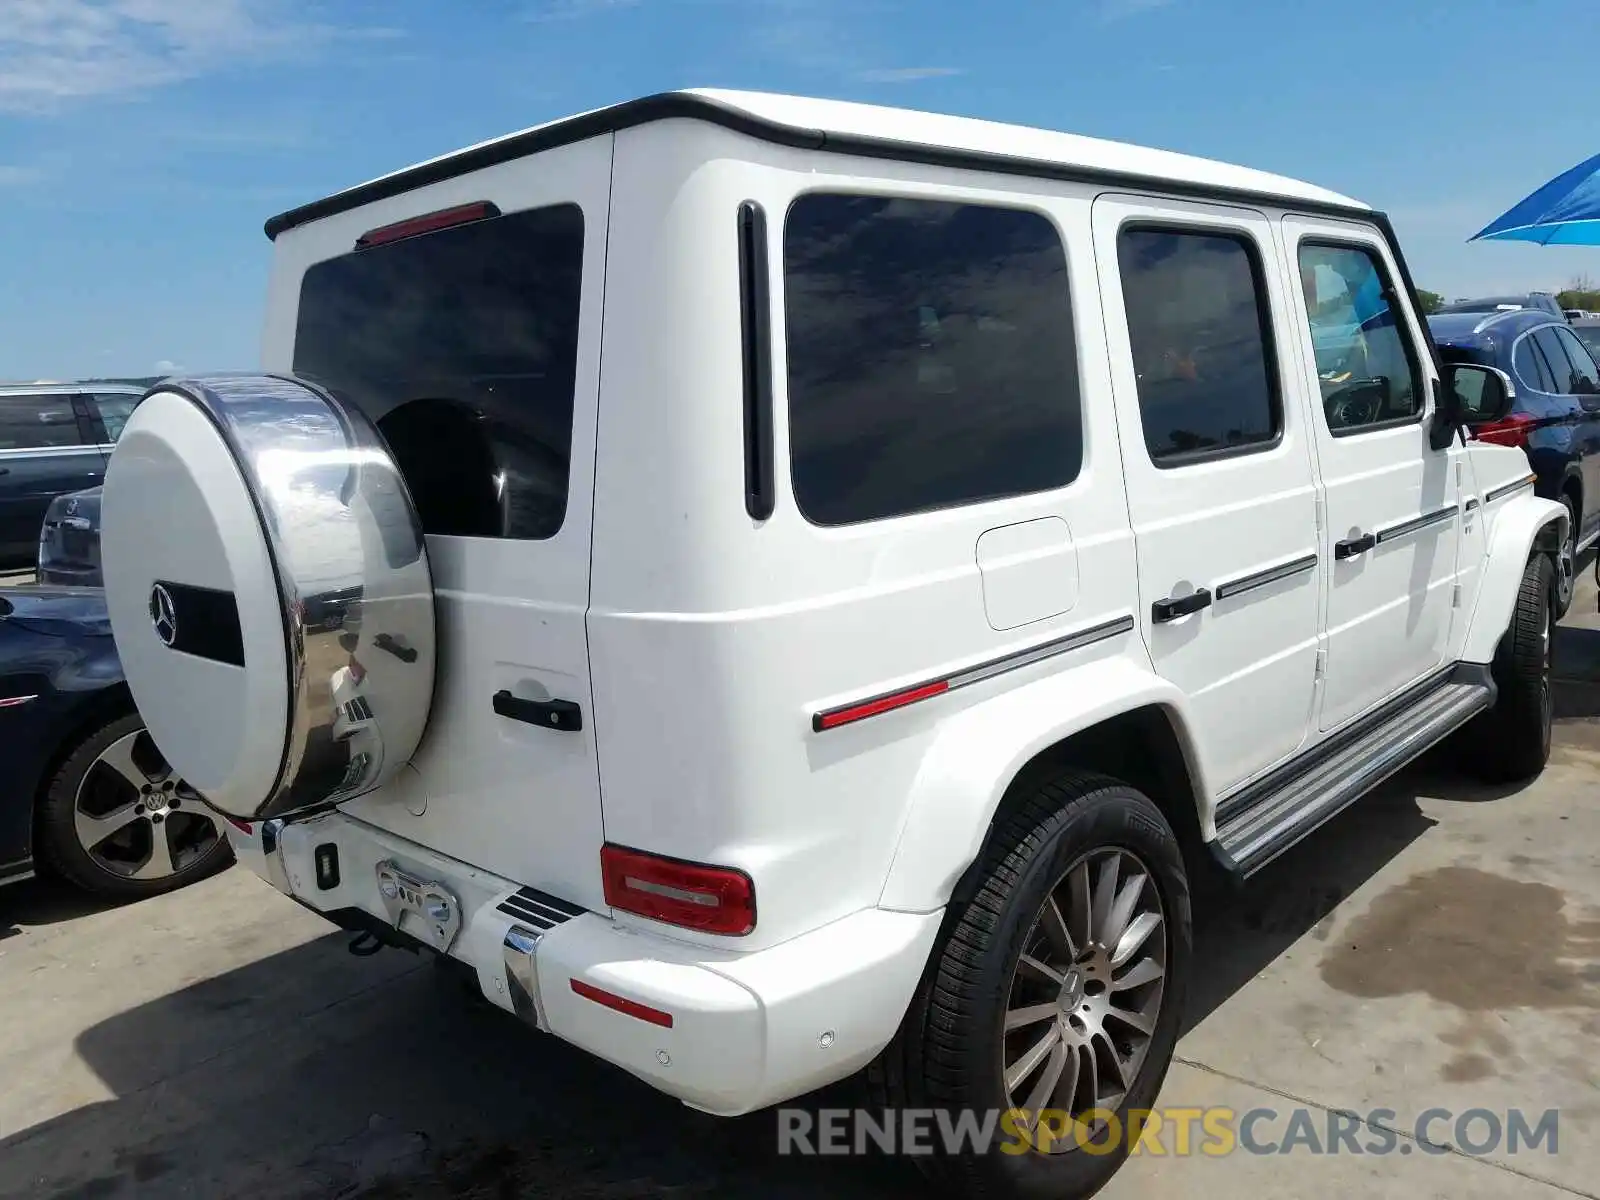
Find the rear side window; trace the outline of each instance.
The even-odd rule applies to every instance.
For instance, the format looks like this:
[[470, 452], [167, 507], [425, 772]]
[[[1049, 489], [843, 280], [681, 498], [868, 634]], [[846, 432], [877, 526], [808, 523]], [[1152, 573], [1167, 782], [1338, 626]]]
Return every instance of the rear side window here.
[[75, 446], [83, 443], [70, 397], [65, 395], [0, 396], [0, 449], [34, 449]]
[[579, 206], [560, 205], [510, 214], [359, 250], [310, 267], [302, 281], [294, 357], [295, 373], [324, 385], [374, 418], [389, 441], [427, 533], [530, 539], [550, 538], [561, 528], [566, 510], [577, 354], [584, 226]]
[[1573, 364], [1562, 343], [1559, 330], [1552, 325], [1537, 330], [1526, 340], [1535, 341], [1548, 366], [1554, 385], [1547, 390], [1557, 394], [1582, 394], [1585, 381], [1581, 373]]
[[1282, 429], [1277, 377], [1270, 364], [1272, 344], [1266, 294], [1257, 251], [1250, 239], [1233, 234], [1134, 226], [1118, 233], [1118, 254], [1145, 444], [1156, 466], [1177, 466], [1187, 462], [1274, 444]]
[[1538, 348], [1532, 336], [1525, 336], [1517, 342], [1513, 354], [1513, 365], [1519, 382], [1530, 389], [1547, 394], [1559, 393], [1560, 389], [1546, 362], [1544, 354]]
[[115, 442], [119, 437], [130, 415], [140, 399], [139, 395], [127, 394], [95, 394], [89, 398], [104, 430], [107, 442]]
[[801, 512], [817, 525], [841, 525], [1058, 488], [1077, 477], [1082, 457], [1079, 383], [1067, 264], [1061, 239], [1048, 218], [1028, 211], [931, 201], [818, 193], [798, 198], [787, 216], [784, 245], [790, 441], [793, 485]]

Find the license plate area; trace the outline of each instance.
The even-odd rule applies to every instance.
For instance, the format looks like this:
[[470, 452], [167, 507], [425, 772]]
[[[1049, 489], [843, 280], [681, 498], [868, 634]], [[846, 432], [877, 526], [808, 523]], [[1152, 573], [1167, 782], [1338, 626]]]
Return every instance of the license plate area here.
[[390, 858], [378, 863], [375, 868], [380, 897], [391, 925], [398, 931], [411, 934], [441, 953], [447, 953], [460, 931], [462, 917], [459, 899], [450, 888], [441, 882], [420, 877], [406, 870]]

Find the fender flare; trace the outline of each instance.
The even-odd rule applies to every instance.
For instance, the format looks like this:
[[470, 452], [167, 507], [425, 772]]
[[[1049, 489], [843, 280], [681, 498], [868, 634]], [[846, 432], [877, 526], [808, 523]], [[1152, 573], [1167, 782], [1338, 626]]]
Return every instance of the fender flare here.
[[1541, 498], [1527, 490], [1505, 500], [1492, 517], [1480, 585], [1460, 657], [1466, 662], [1484, 664], [1492, 662], [1499, 643], [1510, 622], [1517, 595], [1529, 557], [1536, 550], [1555, 552], [1565, 535], [1569, 519], [1565, 506], [1559, 501]]
[[1116, 655], [1074, 667], [976, 705], [943, 723], [921, 763], [913, 783], [899, 840], [879, 901], [880, 908], [919, 913], [935, 911], [947, 904], [959, 879], [981, 851], [999, 804], [1018, 773], [1038, 754], [1066, 738], [1133, 710], [1153, 706], [1165, 709], [1183, 753], [1201, 815], [1209, 811], [1209, 791], [1187, 717], [1187, 700], [1179, 689], [1127, 655]]

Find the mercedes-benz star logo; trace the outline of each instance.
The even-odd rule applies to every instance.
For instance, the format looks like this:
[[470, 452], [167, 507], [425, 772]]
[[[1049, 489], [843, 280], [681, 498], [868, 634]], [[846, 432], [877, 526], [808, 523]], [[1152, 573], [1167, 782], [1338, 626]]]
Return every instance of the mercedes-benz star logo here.
[[173, 599], [169, 591], [163, 584], [157, 583], [151, 589], [149, 601], [149, 614], [156, 633], [165, 646], [171, 647], [175, 642], [177, 631], [177, 621]]

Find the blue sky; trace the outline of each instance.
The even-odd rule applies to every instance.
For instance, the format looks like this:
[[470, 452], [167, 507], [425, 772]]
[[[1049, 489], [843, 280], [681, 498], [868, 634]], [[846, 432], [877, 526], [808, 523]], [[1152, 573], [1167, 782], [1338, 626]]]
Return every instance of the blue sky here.
[[1297, 176], [1361, 197], [1393, 214], [1420, 285], [1450, 294], [1563, 286], [1581, 273], [1600, 279], [1600, 249], [1464, 243], [1468, 236], [1542, 182], [1600, 150], [1600, 6], [1589, 0], [1343, 0], [1336, 4], [1265, 0], [697, 0], [0, 0], [0, 380], [254, 367], [270, 249], [260, 225], [272, 213], [440, 152], [573, 111], [677, 86], [744, 87], [864, 100], [1040, 125], [1193, 152]]

